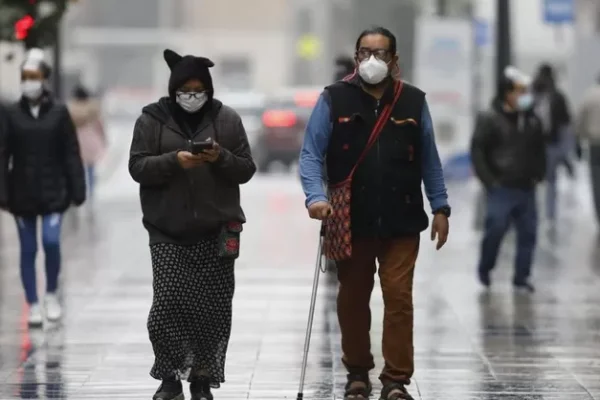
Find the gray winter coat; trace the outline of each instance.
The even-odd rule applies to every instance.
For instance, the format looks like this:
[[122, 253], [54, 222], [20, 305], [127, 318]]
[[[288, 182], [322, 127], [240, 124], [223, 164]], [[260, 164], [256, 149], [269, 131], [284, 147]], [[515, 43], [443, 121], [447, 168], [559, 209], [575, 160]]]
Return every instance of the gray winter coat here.
[[[140, 184], [140, 195], [144, 225], [150, 235], [150, 243], [169, 243], [192, 245], [205, 238], [217, 235], [223, 225], [229, 222], [246, 222], [245, 216], [241, 207], [239, 185], [248, 182], [256, 171], [245, 130], [240, 117], [235, 111], [217, 100], [213, 100], [212, 109], [208, 112], [193, 135], [186, 135], [172, 117], [169, 98], [163, 98], [158, 102], [145, 107], [135, 125], [130, 152], [129, 169], [132, 178]], [[221, 154], [217, 162], [185, 170], [178, 164], [177, 153], [182, 150], [189, 150], [191, 141], [205, 141], [209, 136], [221, 146]]]

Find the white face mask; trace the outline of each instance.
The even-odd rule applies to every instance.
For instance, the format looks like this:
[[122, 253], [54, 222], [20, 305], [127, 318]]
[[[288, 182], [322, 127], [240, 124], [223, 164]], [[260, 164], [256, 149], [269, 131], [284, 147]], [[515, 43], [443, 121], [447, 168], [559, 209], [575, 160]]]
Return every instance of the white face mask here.
[[43, 82], [39, 80], [26, 80], [21, 83], [21, 89], [23, 96], [30, 100], [36, 100], [42, 95], [43, 91]]
[[524, 111], [529, 109], [533, 106], [534, 100], [533, 95], [530, 93], [526, 93], [519, 96], [517, 102], [519, 110], [520, 110]]
[[208, 96], [206, 92], [176, 92], [176, 101], [182, 109], [189, 113], [194, 113], [200, 110], [204, 106], [208, 99]]
[[388, 67], [387, 63], [383, 61], [378, 59], [372, 55], [369, 59], [362, 61], [359, 65], [358, 71], [360, 76], [366, 83], [374, 85], [381, 83], [388, 75]]

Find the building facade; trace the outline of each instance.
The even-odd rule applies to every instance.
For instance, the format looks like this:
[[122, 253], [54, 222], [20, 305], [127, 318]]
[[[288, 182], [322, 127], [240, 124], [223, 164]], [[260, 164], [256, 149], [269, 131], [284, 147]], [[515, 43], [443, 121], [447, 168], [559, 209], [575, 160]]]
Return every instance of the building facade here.
[[68, 19], [65, 38], [69, 49], [69, 65], [83, 70], [87, 80], [98, 87], [164, 87], [168, 74], [161, 55], [165, 46], [184, 53], [201, 54], [215, 60], [214, 77], [220, 87], [251, 89], [268, 92], [287, 85], [318, 85], [328, 83], [333, 75], [333, 59], [340, 54], [352, 55], [355, 38], [361, 30], [374, 25], [387, 26], [397, 34], [403, 69], [407, 76], [411, 76], [415, 17], [420, 11], [421, 3], [410, 0], [380, 0], [373, 2], [354, 0], [225, 0], [214, 1], [193, 0], [104, 0], [83, 2], [73, 9]]
[[66, 65], [80, 70], [90, 84], [101, 88], [126, 87], [143, 89], [165, 87], [168, 77], [168, 71], [162, 57], [162, 52], [166, 47], [182, 53], [201, 55], [211, 58], [216, 64], [214, 71], [215, 80], [219, 85], [242, 89], [255, 88], [266, 90], [283, 85], [286, 79], [285, 73], [287, 69], [285, 51], [288, 46], [286, 5], [289, 0], [254, 0], [250, 2], [239, 0], [202, 1], [198, 0], [103, 0], [99, 1], [82, 2], [73, 10], [67, 21], [65, 40], [67, 50]]

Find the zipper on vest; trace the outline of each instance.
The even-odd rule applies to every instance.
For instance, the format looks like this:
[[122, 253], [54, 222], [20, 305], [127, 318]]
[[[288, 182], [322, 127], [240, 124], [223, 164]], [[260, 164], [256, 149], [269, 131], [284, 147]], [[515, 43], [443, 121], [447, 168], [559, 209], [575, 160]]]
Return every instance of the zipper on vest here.
[[[376, 141], [377, 162], [378, 188], [377, 192], [378, 200], [378, 219], [377, 223], [378, 227], [378, 235], [381, 235], [382, 220], [381, 215], [381, 202], [382, 180], [381, 166], [380, 155], [380, 143], [379, 138]], [[380, 101], [378, 98], [376, 105], [375, 111], [376, 121], [379, 115], [378, 110], [380, 105]]]

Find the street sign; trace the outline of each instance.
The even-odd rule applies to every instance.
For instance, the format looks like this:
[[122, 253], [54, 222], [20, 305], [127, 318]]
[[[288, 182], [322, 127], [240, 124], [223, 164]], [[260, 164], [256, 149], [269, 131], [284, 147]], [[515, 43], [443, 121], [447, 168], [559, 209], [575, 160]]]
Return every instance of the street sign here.
[[438, 17], [423, 16], [416, 20], [414, 68], [415, 74], [414, 81], [417, 86], [427, 92], [427, 101], [435, 120], [436, 136], [441, 159], [445, 161], [455, 155], [468, 152], [471, 138], [473, 115], [474, 76], [479, 65], [475, 61], [475, 44], [473, 21], [462, 19], [446, 19]]
[[297, 43], [297, 52], [300, 57], [306, 60], [313, 60], [319, 57], [321, 50], [321, 43], [318, 37], [310, 34], [307, 34], [300, 37]]
[[575, 16], [575, 0], [543, 0], [543, 14], [544, 22], [550, 24], [569, 24], [574, 22]]

